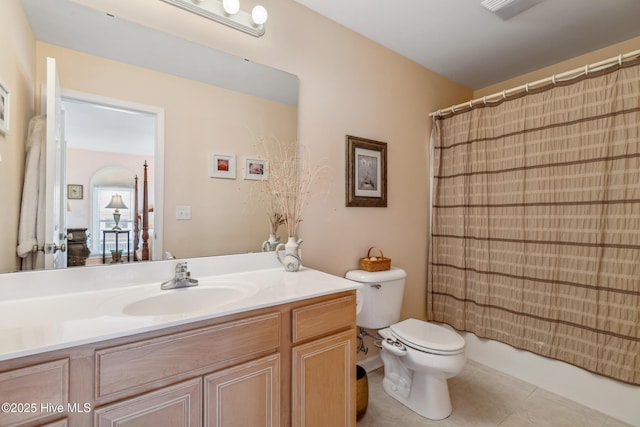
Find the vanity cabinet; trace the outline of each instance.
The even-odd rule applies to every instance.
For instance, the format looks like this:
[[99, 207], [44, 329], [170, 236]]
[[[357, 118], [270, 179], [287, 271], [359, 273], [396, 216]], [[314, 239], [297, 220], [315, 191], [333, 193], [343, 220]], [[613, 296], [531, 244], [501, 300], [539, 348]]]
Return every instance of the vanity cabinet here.
[[[23, 367], [0, 373], [0, 401], [3, 405], [0, 415], [0, 426], [6, 426], [19, 425], [55, 417], [60, 417], [63, 411], [57, 408], [66, 408], [69, 401], [69, 362], [67, 358], [41, 363], [32, 363]], [[52, 425], [65, 425], [57, 423]]]
[[280, 358], [278, 354], [223, 370], [204, 377], [204, 426], [236, 427], [255, 426], [275, 427], [280, 425]]
[[355, 426], [356, 418], [355, 395], [356, 380], [355, 365], [356, 334], [355, 325], [355, 295], [349, 295], [344, 297], [313, 304], [293, 310], [292, 387], [292, 423], [293, 427]]
[[163, 388], [153, 392], [100, 408], [95, 411], [95, 427], [113, 427], [156, 426], [187, 427], [201, 426], [202, 414], [202, 382], [199, 378]]
[[69, 425], [66, 419], [61, 419], [63, 420], [60, 420], [42, 425], [41, 427], [68, 427]]
[[41, 402], [64, 406], [63, 412], [40, 411], [29, 414], [0, 414], [0, 426], [94, 426], [98, 427], [169, 426], [255, 426], [278, 427], [303, 426], [355, 426], [355, 290], [226, 316], [47, 353], [0, 362], [0, 397], [5, 401]]
[[[99, 400], [110, 400], [151, 390], [155, 391], [104, 407], [95, 410], [95, 427], [102, 427], [156, 425], [191, 427], [201, 426], [204, 417], [210, 419], [203, 425], [242, 425], [221, 422], [226, 418], [234, 417], [237, 410], [245, 419], [265, 419], [272, 414], [263, 408], [268, 405], [272, 408], [273, 394], [279, 394], [279, 358], [277, 353], [255, 360], [257, 356], [278, 351], [280, 343], [280, 313], [273, 312], [150, 339], [133, 342], [96, 351], [96, 395]], [[198, 376], [184, 383], [165, 386], [183, 378]]]
[[163, 336], [100, 349], [95, 352], [96, 368], [95, 394], [100, 401], [110, 400], [143, 392], [193, 376], [207, 374], [278, 350], [280, 343], [280, 314], [276, 312], [241, 319]]

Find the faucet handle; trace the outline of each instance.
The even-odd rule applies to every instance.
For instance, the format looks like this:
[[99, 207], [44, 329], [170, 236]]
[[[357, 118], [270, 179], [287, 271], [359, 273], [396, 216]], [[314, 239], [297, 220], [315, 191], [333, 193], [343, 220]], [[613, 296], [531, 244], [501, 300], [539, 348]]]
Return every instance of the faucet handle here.
[[178, 262], [176, 265], [175, 269], [175, 273], [178, 274], [183, 273], [187, 273], [188, 271], [188, 269], [187, 262]]

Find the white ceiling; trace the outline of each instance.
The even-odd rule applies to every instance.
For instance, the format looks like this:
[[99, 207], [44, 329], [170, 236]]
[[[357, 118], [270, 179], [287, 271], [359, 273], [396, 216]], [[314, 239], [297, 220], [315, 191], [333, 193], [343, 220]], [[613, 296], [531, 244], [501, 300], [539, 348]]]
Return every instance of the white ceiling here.
[[450, 79], [473, 89], [480, 89], [509, 79], [618, 42], [640, 36], [640, 0], [545, 0], [505, 22], [481, 6], [480, 0], [295, 0], [299, 3], [381, 44]]
[[156, 115], [135, 111], [127, 110], [91, 103], [68, 99], [63, 99], [62, 106], [65, 116], [65, 138], [68, 148], [136, 155], [154, 156], [154, 152], [156, 132]]

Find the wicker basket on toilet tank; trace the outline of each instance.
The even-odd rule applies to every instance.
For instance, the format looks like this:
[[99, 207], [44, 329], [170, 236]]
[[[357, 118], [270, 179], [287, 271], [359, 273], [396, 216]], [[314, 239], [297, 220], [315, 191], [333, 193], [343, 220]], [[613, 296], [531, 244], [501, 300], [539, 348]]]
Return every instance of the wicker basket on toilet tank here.
[[[374, 247], [370, 247], [366, 256], [368, 257], [360, 258], [359, 265], [359, 269], [370, 272], [383, 271], [391, 269], [391, 259], [384, 257], [383, 251], [378, 248]], [[379, 256], [372, 256], [371, 252], [374, 248], [379, 252]]]

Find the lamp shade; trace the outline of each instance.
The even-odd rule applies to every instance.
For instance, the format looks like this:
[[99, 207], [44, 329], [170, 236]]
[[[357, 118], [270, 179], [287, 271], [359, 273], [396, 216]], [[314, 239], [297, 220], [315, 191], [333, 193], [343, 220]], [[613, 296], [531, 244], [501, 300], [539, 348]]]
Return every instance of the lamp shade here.
[[109, 203], [105, 208], [124, 209], [128, 209], [128, 208], [124, 203], [121, 195], [118, 194], [114, 194], [111, 199]]

